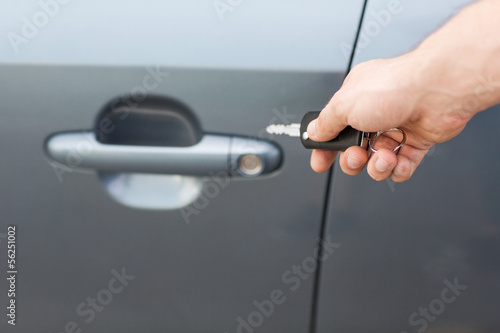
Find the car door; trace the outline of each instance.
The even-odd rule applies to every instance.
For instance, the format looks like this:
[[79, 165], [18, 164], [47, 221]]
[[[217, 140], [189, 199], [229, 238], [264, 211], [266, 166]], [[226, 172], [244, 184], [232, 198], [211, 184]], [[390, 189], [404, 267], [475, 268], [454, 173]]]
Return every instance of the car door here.
[[[499, 115], [500, 107], [496, 106], [475, 116], [459, 136], [448, 142], [437, 145], [429, 152], [410, 181], [398, 184], [391, 181], [374, 182], [365, 174], [352, 178], [337, 172], [333, 178], [325, 235], [340, 245], [334, 255], [322, 265], [319, 291], [318, 332], [443, 332], [498, 332], [500, 328], [498, 316], [499, 300], [500, 209], [498, 205], [499, 163], [498, 147], [500, 119]], [[395, 12], [392, 1], [369, 0], [364, 18], [354, 62], [358, 63], [377, 58], [389, 58], [406, 53], [471, 1], [401, 1]], [[484, 77], [484, 86], [469, 102], [474, 103], [488, 92], [488, 87], [498, 84], [496, 78]]]
[[[309, 167], [309, 154], [295, 138], [267, 134], [267, 125], [297, 123], [306, 111], [321, 109], [340, 85], [346, 73], [364, 1], [238, 1], [234, 0], [196, 1], [84, 1], [44, 0], [2, 4], [2, 51], [0, 55], [0, 142], [2, 179], [1, 266], [8, 277], [0, 282], [4, 314], [0, 324], [1, 332], [307, 332], [311, 324], [318, 249], [328, 175], [314, 174]], [[324, 248], [332, 252], [336, 244], [324, 243]]]

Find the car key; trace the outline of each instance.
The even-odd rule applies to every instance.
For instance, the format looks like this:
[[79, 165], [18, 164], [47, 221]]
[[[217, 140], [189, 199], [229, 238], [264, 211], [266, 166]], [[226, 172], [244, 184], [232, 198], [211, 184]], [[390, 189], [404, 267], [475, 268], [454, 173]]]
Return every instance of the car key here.
[[352, 146], [360, 146], [366, 148], [369, 140], [369, 133], [365, 133], [357, 130], [351, 127], [347, 127], [335, 138], [326, 142], [319, 142], [309, 139], [307, 132], [307, 127], [310, 122], [319, 116], [320, 112], [307, 112], [303, 118], [300, 124], [294, 123], [287, 125], [276, 124], [270, 125], [266, 128], [266, 131], [271, 134], [280, 135], [287, 135], [293, 137], [299, 137], [303, 145], [306, 149], [313, 149], [332, 150], [337, 151], [344, 150]]
[[396, 152], [405, 144], [406, 138], [404, 131], [398, 128], [392, 128], [387, 130], [379, 131], [374, 135], [371, 133], [359, 131], [349, 126], [342, 130], [336, 138], [326, 142], [319, 142], [311, 140], [308, 136], [307, 129], [308, 124], [319, 116], [320, 112], [318, 111], [313, 111], [305, 114], [300, 124], [294, 123], [288, 125], [278, 124], [269, 125], [266, 130], [269, 134], [280, 135], [287, 135], [291, 137], [299, 137], [303, 145], [307, 149], [316, 149], [338, 151], [342, 151], [352, 146], [359, 146], [366, 149], [370, 148], [372, 152], [377, 152], [374, 148], [375, 142], [379, 136], [386, 132], [393, 131], [398, 131], [403, 134], [403, 138], [399, 145], [391, 151]]

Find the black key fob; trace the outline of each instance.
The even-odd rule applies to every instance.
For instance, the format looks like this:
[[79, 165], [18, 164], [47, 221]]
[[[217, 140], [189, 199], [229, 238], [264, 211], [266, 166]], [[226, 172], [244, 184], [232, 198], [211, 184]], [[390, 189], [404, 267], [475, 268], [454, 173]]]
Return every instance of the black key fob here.
[[307, 127], [310, 122], [318, 117], [320, 113], [319, 111], [307, 112], [301, 121], [300, 132], [300, 138], [304, 147], [308, 149], [316, 149], [338, 151], [342, 151], [352, 146], [366, 147], [368, 143], [368, 139], [365, 135], [365, 133], [357, 130], [349, 126], [342, 130], [336, 138], [326, 142], [318, 142], [310, 140], [307, 134]]

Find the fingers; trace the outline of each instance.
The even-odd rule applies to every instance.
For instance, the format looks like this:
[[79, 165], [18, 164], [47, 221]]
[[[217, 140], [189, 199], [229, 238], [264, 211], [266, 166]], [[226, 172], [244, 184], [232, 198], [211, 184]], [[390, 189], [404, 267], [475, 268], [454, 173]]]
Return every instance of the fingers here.
[[381, 181], [385, 180], [390, 177], [394, 169], [398, 163], [398, 158], [396, 153], [391, 150], [396, 146], [397, 146], [397, 142], [389, 136], [393, 133], [386, 133], [385, 135], [380, 136], [377, 140], [375, 148], [377, 149], [377, 152], [372, 154], [369, 162], [367, 167], [367, 171], [371, 178], [377, 181]]
[[340, 154], [339, 162], [340, 166], [344, 173], [353, 176], [357, 175], [363, 170], [365, 166], [368, 161], [368, 152], [364, 149], [360, 147], [350, 147], [344, 152]]
[[332, 165], [335, 160], [337, 153], [336, 151], [314, 150], [313, 151], [311, 157], [311, 166], [314, 171], [320, 173], [326, 172]]
[[380, 181], [390, 178], [395, 182], [399, 183], [409, 180], [413, 175], [415, 171], [429, 150], [430, 149], [419, 149], [409, 146], [405, 146], [400, 150], [399, 155], [386, 148], [379, 149], [377, 152], [372, 155], [368, 163], [367, 170], [368, 174], [375, 180]]
[[[374, 180], [381, 181], [390, 177], [398, 162], [398, 158], [395, 153], [388, 149], [383, 148], [373, 155], [368, 162], [368, 152], [360, 147], [350, 147], [344, 152], [342, 152], [339, 160], [340, 166], [343, 172], [352, 176], [358, 175], [364, 168], [368, 164], [368, 173]], [[333, 163], [337, 154], [336, 152], [320, 150], [314, 150], [311, 159], [311, 166], [314, 171], [322, 173], [328, 170]], [[407, 160], [397, 171], [401, 171], [397, 176], [402, 179], [409, 173], [407, 171], [412, 169], [407, 167]]]
[[385, 180], [390, 177], [394, 169], [398, 163], [398, 158], [395, 153], [390, 150], [386, 148], [380, 149], [371, 157], [367, 167], [367, 171], [371, 178], [377, 181], [381, 181]]
[[[350, 147], [345, 152], [341, 152], [339, 162], [342, 171], [348, 175], [354, 176], [360, 174], [367, 165], [367, 171], [371, 178], [378, 181], [382, 181], [390, 178], [396, 182], [403, 182], [409, 180], [424, 157], [428, 150], [424, 149], [417, 149], [412, 147], [404, 146], [398, 155], [387, 148], [381, 148], [375, 153], [368, 157], [368, 152], [360, 147]], [[334, 161], [336, 156], [336, 152], [319, 150], [314, 150], [311, 159], [311, 166], [317, 172], [325, 172], [330, 168]]]
[[407, 157], [403, 155], [399, 156], [398, 157], [398, 162], [396, 166], [393, 170], [392, 174], [390, 178], [395, 182], [403, 182], [409, 180], [413, 174], [416, 168], [416, 165]]
[[348, 125], [345, 117], [341, 115], [338, 111], [338, 107], [336, 101], [335, 95], [327, 105], [322, 111], [317, 119], [313, 120], [308, 126], [307, 130], [309, 138], [312, 140], [321, 142], [328, 141], [334, 138]]
[[409, 180], [427, 153], [428, 153], [429, 149], [419, 149], [408, 147], [404, 147], [398, 156], [398, 162], [391, 175], [391, 179], [396, 182], [403, 182]]

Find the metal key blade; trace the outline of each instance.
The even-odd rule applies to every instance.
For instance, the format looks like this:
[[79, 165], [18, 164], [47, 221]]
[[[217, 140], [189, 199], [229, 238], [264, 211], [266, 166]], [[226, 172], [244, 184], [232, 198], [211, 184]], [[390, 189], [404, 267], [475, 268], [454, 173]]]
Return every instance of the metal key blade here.
[[300, 137], [300, 126], [302, 126], [298, 123], [287, 124], [289, 125], [281, 124], [272, 124], [268, 126], [267, 125], [266, 132], [273, 135], [287, 135], [291, 137]]

